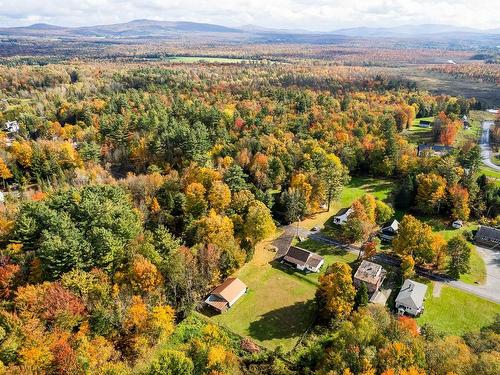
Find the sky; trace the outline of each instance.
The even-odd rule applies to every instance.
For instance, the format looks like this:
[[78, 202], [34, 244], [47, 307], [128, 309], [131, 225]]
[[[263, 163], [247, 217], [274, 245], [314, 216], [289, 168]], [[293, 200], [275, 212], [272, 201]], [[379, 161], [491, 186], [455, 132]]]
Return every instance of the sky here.
[[361, 26], [384, 27], [413, 24], [445, 24], [472, 27], [481, 29], [500, 28], [500, 0], [260, 0], [104, 0], [0, 0], [0, 27], [26, 26], [35, 23], [48, 23], [61, 26], [81, 26], [127, 22], [136, 19], [147, 19], [171, 21], [187, 21], [211, 23], [228, 26], [256, 25], [271, 28], [303, 29], [314, 31], [330, 31], [341, 28]]

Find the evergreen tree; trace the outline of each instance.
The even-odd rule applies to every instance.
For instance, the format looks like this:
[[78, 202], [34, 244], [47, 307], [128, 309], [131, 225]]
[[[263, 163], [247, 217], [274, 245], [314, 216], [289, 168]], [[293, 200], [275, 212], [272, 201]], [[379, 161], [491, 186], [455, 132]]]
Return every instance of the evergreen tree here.
[[357, 309], [361, 307], [367, 306], [369, 301], [368, 294], [368, 290], [366, 284], [362, 282], [356, 293], [355, 300], [355, 306]]

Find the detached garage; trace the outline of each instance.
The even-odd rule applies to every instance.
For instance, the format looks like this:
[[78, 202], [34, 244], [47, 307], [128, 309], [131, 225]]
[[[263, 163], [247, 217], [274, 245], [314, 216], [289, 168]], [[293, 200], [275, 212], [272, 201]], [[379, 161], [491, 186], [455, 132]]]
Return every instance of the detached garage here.
[[227, 278], [224, 282], [214, 289], [205, 301], [205, 303], [213, 308], [219, 312], [222, 313], [232, 306], [235, 302], [245, 294], [248, 288], [242, 281], [237, 278]]

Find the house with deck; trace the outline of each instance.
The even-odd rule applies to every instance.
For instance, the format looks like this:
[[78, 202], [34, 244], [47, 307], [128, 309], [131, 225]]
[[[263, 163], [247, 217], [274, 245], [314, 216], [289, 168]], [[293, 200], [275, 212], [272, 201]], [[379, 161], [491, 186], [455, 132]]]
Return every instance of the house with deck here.
[[290, 246], [286, 254], [282, 258], [282, 262], [290, 265], [302, 271], [318, 272], [324, 263], [324, 258], [317, 254], [296, 246]]
[[420, 315], [424, 310], [424, 303], [425, 297], [427, 290], [427, 286], [409, 279], [406, 279], [395, 301], [395, 306], [397, 310], [399, 315], [407, 314], [415, 317]]
[[205, 301], [206, 304], [214, 309], [220, 313], [224, 312], [232, 306], [240, 298], [247, 292], [248, 288], [240, 279], [231, 277], [226, 279], [223, 283], [216, 287], [210, 294]]
[[354, 284], [358, 289], [363, 282], [367, 287], [369, 293], [375, 293], [379, 289], [383, 282], [385, 278], [387, 273], [381, 265], [365, 260], [363, 260], [354, 275], [353, 280]]

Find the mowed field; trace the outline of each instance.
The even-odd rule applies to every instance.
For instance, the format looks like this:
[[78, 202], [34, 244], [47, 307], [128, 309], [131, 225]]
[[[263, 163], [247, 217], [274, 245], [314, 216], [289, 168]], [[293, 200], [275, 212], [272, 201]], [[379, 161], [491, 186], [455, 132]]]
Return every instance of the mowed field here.
[[439, 331], [448, 334], [457, 335], [461, 335], [467, 332], [476, 331], [494, 322], [496, 315], [500, 313], [500, 305], [448, 286], [443, 285], [439, 297], [432, 297], [434, 285], [430, 284], [425, 303], [425, 312], [416, 320], [420, 326], [428, 322]]

